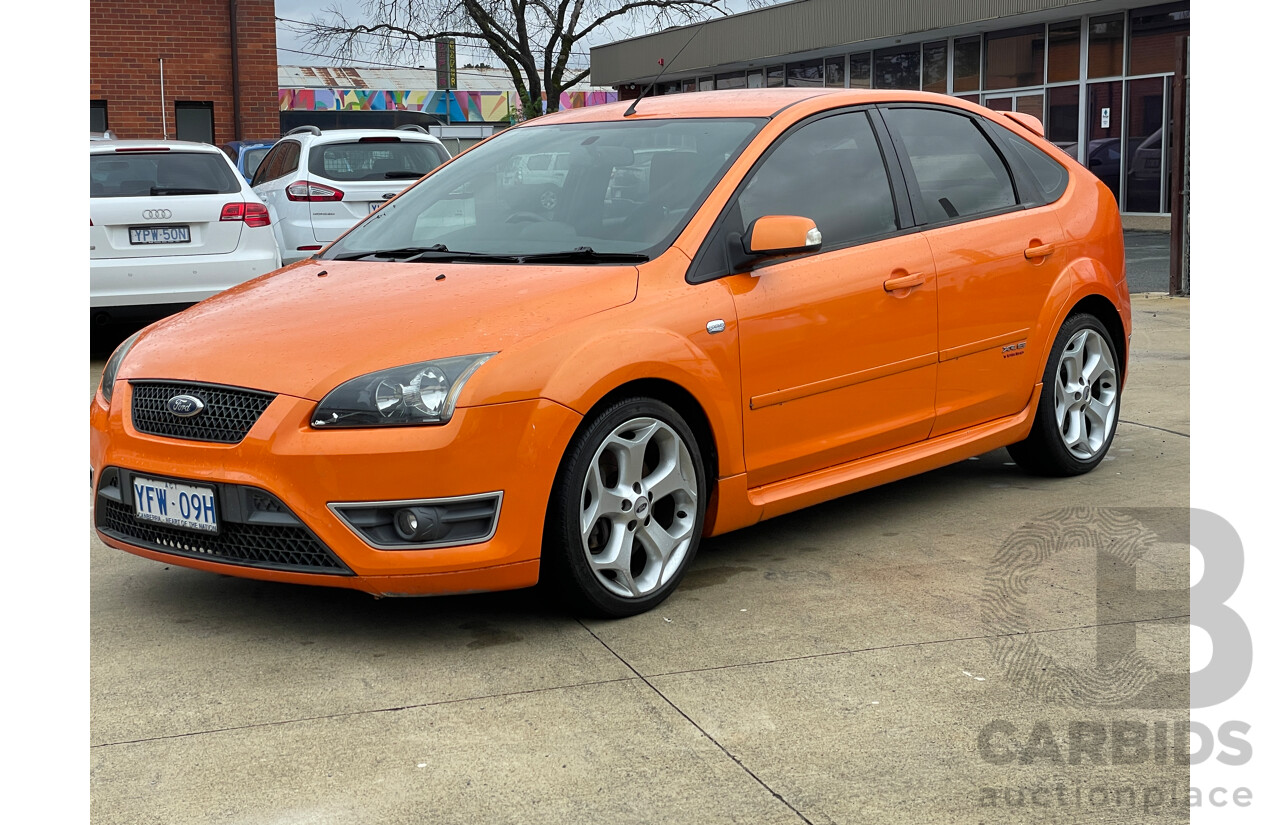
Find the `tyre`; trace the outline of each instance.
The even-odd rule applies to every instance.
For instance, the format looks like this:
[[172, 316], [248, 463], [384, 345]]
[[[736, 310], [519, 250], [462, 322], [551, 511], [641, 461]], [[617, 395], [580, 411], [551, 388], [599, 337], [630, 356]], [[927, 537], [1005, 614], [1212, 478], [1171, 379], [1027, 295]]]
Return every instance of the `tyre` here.
[[1102, 461], [1114, 437], [1120, 409], [1120, 376], [1114, 343], [1105, 326], [1093, 315], [1077, 314], [1069, 317], [1056, 336], [1043, 379], [1043, 386], [1030, 435], [1023, 441], [1009, 446], [1008, 452], [1023, 469], [1039, 475], [1068, 476], [1086, 473]]
[[681, 415], [665, 403], [645, 398], [629, 398], [610, 405], [574, 437], [562, 461], [549, 504], [541, 564], [549, 584], [578, 610], [611, 618], [643, 613], [663, 601], [675, 589], [695, 555], [703, 528], [707, 499], [705, 471], [696, 438]]

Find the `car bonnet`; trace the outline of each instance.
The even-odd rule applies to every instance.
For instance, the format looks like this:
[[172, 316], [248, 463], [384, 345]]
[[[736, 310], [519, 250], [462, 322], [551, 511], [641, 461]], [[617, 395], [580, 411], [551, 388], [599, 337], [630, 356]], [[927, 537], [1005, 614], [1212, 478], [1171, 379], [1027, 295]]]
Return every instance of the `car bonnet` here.
[[502, 351], [521, 340], [557, 326], [634, 300], [638, 274], [635, 266], [562, 266], [306, 261], [285, 270], [250, 281], [153, 325], [140, 337], [123, 364], [118, 378], [185, 380], [249, 388], [316, 400], [344, 381], [378, 370], [435, 358]]

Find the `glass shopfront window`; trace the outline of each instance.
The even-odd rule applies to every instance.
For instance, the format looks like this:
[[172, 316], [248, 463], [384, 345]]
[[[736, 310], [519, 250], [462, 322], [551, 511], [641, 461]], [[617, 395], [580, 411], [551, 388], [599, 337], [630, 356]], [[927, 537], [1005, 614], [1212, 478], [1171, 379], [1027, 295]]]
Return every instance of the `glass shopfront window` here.
[[971, 92], [980, 90], [981, 37], [977, 35], [971, 37], [957, 38], [954, 43], [953, 91], [958, 92]]
[[766, 73], [767, 79], [767, 87], [782, 87], [786, 85], [785, 78], [785, 68], [782, 66], [773, 66], [768, 68]]
[[715, 75], [715, 88], [719, 90], [722, 89], [738, 89], [746, 87], [746, 77], [744, 72], [736, 72]]
[[1101, 17], [1093, 17], [1088, 19], [1088, 75], [1089, 79], [1121, 75], [1123, 70], [1124, 20], [1124, 12]]
[[920, 44], [915, 44], [908, 46], [874, 51], [874, 73], [873, 77], [874, 89], [920, 90]]
[[1048, 104], [1046, 127], [1046, 138], [1069, 154], [1079, 159], [1078, 143], [1079, 139], [1079, 112], [1080, 90], [1078, 85], [1049, 88], [1047, 92]]
[[1040, 85], [1044, 83], [1045, 28], [1038, 25], [986, 34], [985, 44], [985, 89], [1001, 89]]
[[1052, 83], [1078, 80], [1080, 71], [1080, 25], [1078, 20], [1049, 25], [1048, 82]]
[[823, 87], [823, 60], [813, 60], [798, 63], [788, 63], [786, 69], [786, 85], [790, 87]]
[[1161, 212], [1162, 153], [1164, 141], [1164, 100], [1165, 78], [1148, 78], [1127, 82], [1128, 114], [1124, 135], [1124, 154], [1126, 161], [1125, 186], [1125, 202], [1122, 211], [1133, 212]]
[[825, 65], [825, 85], [828, 87], [845, 88], [845, 58], [841, 57], [840, 58], [828, 59]]
[[764, 73], [760, 70], [747, 71], [747, 88], [762, 88], [764, 85]]
[[925, 43], [923, 47], [922, 74], [922, 90], [940, 93], [947, 93], [947, 41], [940, 41]]
[[1121, 155], [1120, 139], [1121, 135], [1123, 85], [1121, 81], [1089, 83], [1086, 129], [1086, 148], [1083, 162], [1112, 192], [1116, 200], [1120, 203]]
[[849, 88], [871, 89], [871, 56], [869, 52], [849, 55]]
[[1178, 37], [1189, 34], [1189, 3], [1182, 2], [1131, 11], [1130, 23], [1129, 74], [1133, 75], [1174, 72]]

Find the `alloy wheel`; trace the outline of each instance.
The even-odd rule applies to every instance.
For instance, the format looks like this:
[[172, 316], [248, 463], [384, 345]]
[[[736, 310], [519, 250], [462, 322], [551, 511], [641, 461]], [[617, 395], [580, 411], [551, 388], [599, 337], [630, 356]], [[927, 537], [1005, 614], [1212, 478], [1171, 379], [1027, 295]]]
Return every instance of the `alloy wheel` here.
[[1103, 337], [1095, 329], [1085, 328], [1076, 333], [1068, 342], [1059, 360], [1055, 384], [1055, 409], [1058, 431], [1067, 450], [1078, 460], [1088, 461], [1094, 458], [1108, 443], [1116, 422], [1118, 391], [1119, 387], [1114, 355]]
[[693, 541], [698, 509], [697, 473], [687, 444], [670, 425], [653, 417], [637, 417], [622, 423], [605, 438], [591, 460], [581, 491], [579, 524], [582, 546], [590, 569], [605, 590], [621, 598], [643, 598], [667, 582], [679, 571]]

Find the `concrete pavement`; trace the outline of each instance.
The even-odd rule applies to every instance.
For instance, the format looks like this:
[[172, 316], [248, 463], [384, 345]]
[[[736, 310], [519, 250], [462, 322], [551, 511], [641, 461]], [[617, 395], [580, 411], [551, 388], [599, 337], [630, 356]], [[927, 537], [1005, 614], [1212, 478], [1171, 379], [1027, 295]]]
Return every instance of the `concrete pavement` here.
[[[380, 600], [351, 592], [268, 584], [183, 570], [115, 551], [90, 538], [92, 671], [90, 744], [92, 817], [98, 823], [458, 823], [1085, 822], [1187, 821], [1188, 768], [1154, 747], [1161, 735], [1174, 742], [1187, 718], [1188, 631], [1186, 509], [1189, 505], [1189, 300], [1135, 296], [1132, 369], [1111, 454], [1093, 474], [1063, 481], [1027, 477], [1000, 451], [706, 541], [682, 587], [653, 613], [621, 621], [578, 621], [529, 592], [421, 600]], [[1051, 543], [1069, 528], [1061, 508], [1084, 508], [1084, 533], [1102, 523], [1099, 546]], [[1103, 545], [1136, 528], [1151, 531], [1140, 552], [1127, 556]], [[1032, 565], [1010, 550], [1048, 540]], [[1134, 586], [1162, 597], [1126, 599]], [[1127, 745], [1141, 729], [1147, 753]]]

